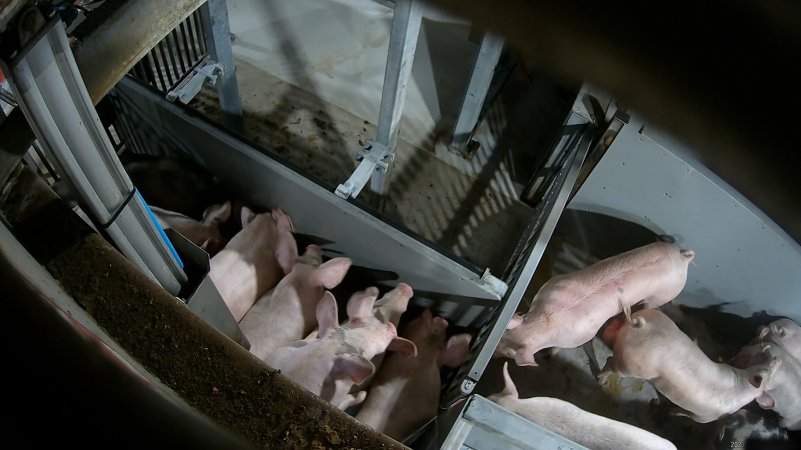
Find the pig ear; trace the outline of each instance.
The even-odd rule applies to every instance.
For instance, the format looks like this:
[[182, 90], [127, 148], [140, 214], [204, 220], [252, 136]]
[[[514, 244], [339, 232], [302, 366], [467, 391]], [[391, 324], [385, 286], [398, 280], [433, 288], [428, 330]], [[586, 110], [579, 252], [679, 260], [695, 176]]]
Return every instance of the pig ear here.
[[394, 351], [402, 353], [405, 357], [417, 357], [417, 348], [415, 344], [411, 341], [407, 339], [400, 337], [395, 337], [390, 343], [387, 348], [388, 351]]
[[321, 339], [334, 332], [338, 325], [338, 310], [336, 300], [332, 293], [328, 291], [326, 291], [316, 307], [316, 316], [318, 323], [318, 338]]
[[289, 273], [298, 257], [297, 244], [291, 232], [284, 232], [279, 234], [275, 252], [275, 257], [284, 274], [285, 275]]
[[314, 286], [322, 286], [328, 289], [331, 289], [337, 286], [343, 279], [351, 265], [352, 261], [349, 258], [340, 257], [334, 258], [324, 263], [314, 270], [310, 280]]
[[203, 216], [202, 223], [212, 225], [218, 225], [224, 223], [230, 218], [231, 212], [231, 201], [227, 201], [222, 205], [213, 205], [209, 207], [204, 211]]
[[249, 208], [245, 206], [243, 206], [241, 210], [241, 221], [243, 229], [245, 227], [255, 218], [256, 214]]
[[279, 208], [275, 208], [271, 211], [271, 215], [276, 224], [277, 228], [281, 231], [294, 231], [294, 227], [290, 217], [282, 210]]
[[372, 316], [373, 312], [373, 307], [378, 294], [378, 289], [374, 287], [371, 287], [366, 290], [354, 293], [348, 301], [347, 306], [347, 315], [349, 320], [352, 321], [364, 320]]
[[447, 342], [446, 347], [440, 353], [437, 361], [440, 366], [447, 366], [453, 368], [457, 368], [463, 364], [469, 354], [469, 348], [472, 337], [469, 333], [462, 333], [451, 337]]
[[510, 320], [508, 324], [507, 325], [506, 329], [512, 329], [518, 327], [523, 321], [523, 316], [520, 314], [515, 314]]
[[354, 383], [359, 384], [361, 383], [375, 372], [375, 368], [372, 362], [361, 356], [352, 354], [341, 354], [335, 358], [333, 370], [336, 375], [344, 375], [351, 379]]
[[503, 392], [502, 390], [502, 395], [510, 396], [516, 398], [520, 397], [515, 385], [509, 373], [508, 368], [508, 361], [504, 362], [503, 369], [503, 374], [505, 386]]

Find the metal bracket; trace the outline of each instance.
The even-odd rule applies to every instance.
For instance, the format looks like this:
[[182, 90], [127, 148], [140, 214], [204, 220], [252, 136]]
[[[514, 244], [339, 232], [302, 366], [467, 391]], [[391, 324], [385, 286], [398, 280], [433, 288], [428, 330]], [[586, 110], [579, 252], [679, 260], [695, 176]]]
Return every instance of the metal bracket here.
[[216, 84], [217, 78], [223, 75], [224, 70], [222, 65], [214, 61], [208, 61], [205, 65], [194, 69], [194, 75], [185, 83], [181, 86], [174, 89], [167, 93], [166, 98], [173, 103], [176, 99], [187, 105], [200, 91], [204, 85], [213, 86]]
[[482, 274], [480, 279], [483, 284], [493, 292], [497, 294], [501, 298], [503, 298], [507, 291], [508, 287], [506, 283], [500, 279], [492, 275], [489, 268], [486, 268]]
[[387, 146], [373, 140], [368, 140], [364, 148], [358, 150], [356, 160], [361, 162], [346, 182], [338, 186], [335, 192], [338, 196], [344, 199], [351, 197], [356, 197], [361, 191], [370, 179], [374, 172], [385, 173], [394, 159], [394, 152], [390, 152]]

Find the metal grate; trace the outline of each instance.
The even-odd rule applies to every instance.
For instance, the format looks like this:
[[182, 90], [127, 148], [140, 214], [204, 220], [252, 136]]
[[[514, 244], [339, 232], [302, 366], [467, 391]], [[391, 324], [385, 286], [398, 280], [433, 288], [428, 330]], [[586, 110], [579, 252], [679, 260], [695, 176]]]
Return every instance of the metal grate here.
[[124, 150], [132, 153], [159, 156], [175, 156], [190, 157], [190, 152], [186, 150], [183, 143], [174, 137], [152, 126], [149, 121], [145, 120], [144, 113], [135, 105], [118, 94], [113, 88], [107, 97], [114, 110], [109, 128], [115, 130], [119, 141]]
[[191, 14], [173, 30], [137, 63], [128, 74], [145, 82], [163, 94], [167, 93], [177, 87], [193, 74], [194, 70], [204, 62], [208, 55], [201, 18], [200, 8]]
[[474, 382], [478, 380], [492, 355], [509, 318], [517, 307], [533, 273], [532, 261], [535, 267], [542, 255], [542, 251], [549, 240], [556, 222], [567, 202], [567, 198], [592, 140], [594, 134], [595, 126], [579, 115], [571, 113], [564, 125], [546, 163], [536, 175], [541, 178], [540, 188], [533, 191], [538, 195], [534, 212], [527, 225], [507, 268], [504, 278], [509, 288], [502, 302], [485, 322], [473, 340], [470, 350], [470, 357], [458, 370], [451, 373], [443, 385], [442, 406], [447, 407], [467, 395], [465, 391], [470, 391]]

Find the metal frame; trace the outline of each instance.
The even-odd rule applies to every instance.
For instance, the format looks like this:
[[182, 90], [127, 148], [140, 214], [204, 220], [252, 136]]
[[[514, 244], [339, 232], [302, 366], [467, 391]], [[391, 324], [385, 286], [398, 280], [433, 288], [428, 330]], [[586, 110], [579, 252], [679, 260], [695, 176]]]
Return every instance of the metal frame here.
[[180, 260], [158, 224], [151, 220], [148, 207], [140, 198], [133, 198], [136, 192], [117, 156], [91, 102], [87, 89], [80, 75], [61, 20], [56, 15], [7, 66], [2, 64], [21, 109], [60, 176], [69, 180], [95, 223], [102, 226], [109, 237], [124, 255], [145, 274], [161, 284], [166, 290], [175, 295], [187, 279]]
[[368, 141], [364, 149], [359, 152], [360, 164], [346, 182], [336, 188], [336, 194], [343, 198], [356, 197], [367, 183], [371, 183], [370, 190], [380, 198], [385, 192], [392, 167], [408, 83], [410, 78], [422, 17], [422, 2], [418, 0], [396, 0], [394, 11], [378, 121], [377, 134], [375, 140]]
[[206, 46], [210, 59], [216, 63], [221, 69], [221, 74], [216, 84], [220, 106], [227, 124], [240, 131], [243, 126], [243, 109], [235, 71], [231, 41], [231, 35], [226, 0], [209, 0], [200, 7]]
[[479, 332], [471, 344], [471, 358], [453, 375], [449, 384], [444, 386], [441, 405], [447, 407], [470, 393], [483, 373], [497, 346], [509, 321], [516, 310], [530, 282], [569, 198], [593, 139], [596, 127], [587, 117], [576, 112], [574, 107], [563, 125], [563, 134], [576, 135], [577, 139], [559, 139], [552, 151], [552, 155], [563, 155], [558, 171], [551, 176], [536, 205], [534, 213], [514, 253], [506, 273], [505, 280], [509, 288], [501, 306]]
[[484, 103], [491, 86], [496, 67], [499, 61], [505, 42], [503, 38], [491, 32], [487, 32], [483, 35], [471, 73], [467, 88], [453, 129], [450, 146], [451, 150], [464, 154], [473, 136], [481, 114]]
[[[322, 237], [331, 242], [322, 245], [327, 253], [345, 253], [359, 266], [393, 274], [391, 278], [377, 280], [378, 284], [393, 284], [399, 279], [415, 287], [415, 302], [435, 305], [441, 315], [457, 323], [471, 324], [478, 317], [482, 318], [495, 309], [507, 290], [503, 281], [481, 273], [479, 268], [469, 267], [404, 228], [394, 227], [371, 209], [356, 201], [345, 201], [269, 152], [254, 146], [201, 116], [194, 115], [181, 105], [169, 102], [138, 80], [129, 78], [122, 81], [115, 90], [119, 106], [126, 113], [117, 115], [136, 123], [142, 133], [162, 142], [193, 161], [213, 171], [230, 191], [240, 193], [243, 201], [264, 208], [279, 205], [292, 217], [296, 232]], [[482, 309], [476, 317], [473, 308], [461, 308], [465, 303]], [[386, 260], [387, 253], [393, 253], [393, 258]]]
[[473, 395], [468, 399], [439, 449], [446, 450], [502, 448], [518, 450], [590, 450], [585, 447], [567, 439], [535, 423], [505, 409], [499, 405], [479, 395]]

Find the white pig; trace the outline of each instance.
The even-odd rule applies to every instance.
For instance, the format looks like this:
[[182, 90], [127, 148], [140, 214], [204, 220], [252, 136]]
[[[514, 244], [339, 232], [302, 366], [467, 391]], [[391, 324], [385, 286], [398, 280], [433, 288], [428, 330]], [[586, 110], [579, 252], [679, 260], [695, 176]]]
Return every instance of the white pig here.
[[210, 256], [214, 256], [225, 246], [226, 241], [220, 232], [219, 226], [228, 220], [231, 214], [231, 202], [227, 201], [221, 205], [212, 205], [204, 211], [202, 220], [198, 221], [182, 214], [154, 206], [149, 206], [163, 229], [172, 229], [182, 235], [190, 241], [207, 251]]
[[244, 315], [261, 295], [275, 286], [282, 277], [290, 271], [297, 256], [297, 245], [292, 233], [293, 227], [290, 218], [280, 208], [261, 214], [254, 214], [248, 207], [243, 207], [241, 214], [243, 229], [236, 234], [221, 251], [211, 258], [209, 276], [237, 322], [241, 320]]
[[536, 397], [521, 399], [508, 371], [508, 362], [505, 362], [503, 368], [505, 384], [504, 391], [487, 397], [506, 409], [572, 441], [594, 450], [676, 450], [676, 446], [667, 440], [643, 429], [588, 412], [568, 402], [559, 399], [546, 397]]
[[[362, 402], [367, 394], [364, 390], [352, 395], [349, 391], [353, 383], [361, 383], [367, 377], [373, 374], [375, 369], [370, 360], [374, 355], [389, 350], [399, 351], [410, 357], [416, 356], [417, 350], [413, 342], [397, 336], [396, 327], [391, 323], [385, 323], [378, 326], [363, 326], [346, 329], [338, 325], [338, 311], [335, 297], [327, 290], [317, 306], [318, 334], [317, 338], [312, 340], [300, 340], [278, 348], [267, 357], [265, 362], [308, 390], [340, 409], [344, 409]], [[373, 300], [357, 297], [356, 302], [366, 301], [371, 309]]]
[[239, 324], [242, 331], [251, 344], [250, 352], [263, 360], [277, 347], [302, 339], [310, 333], [316, 326], [315, 310], [326, 289], [332, 289], [340, 283], [351, 265], [351, 259], [342, 257], [334, 258], [322, 264], [322, 249], [316, 245], [309, 245], [304, 255], [297, 258], [290, 272], [273, 289], [262, 295], [243, 317]]
[[772, 343], [764, 343], [745, 347], [733, 359], [733, 363], [736, 367], [743, 368], [764, 363], [772, 358], [777, 359], [781, 362], [767, 382], [764, 394], [755, 399], [762, 408], [774, 410], [782, 418], [780, 425], [790, 430], [801, 430], [801, 363], [782, 347]]
[[402, 334], [416, 344], [418, 351], [417, 358], [409, 359], [397, 354], [388, 355], [371, 384], [365, 401], [356, 416], [357, 420], [397, 440], [403, 440], [418, 428], [437, 415], [441, 388], [440, 369], [445, 365], [456, 368], [463, 363], [468, 354], [471, 334], [454, 335], [446, 341], [447, 321], [440, 317], [432, 317], [430, 310], [425, 310], [421, 315], [406, 325]]
[[694, 251], [681, 249], [673, 243], [657, 242], [608, 258], [576, 272], [555, 276], [543, 285], [534, 298], [529, 313], [512, 317], [494, 355], [514, 358], [517, 364], [536, 366], [534, 354], [545, 347], [576, 348], [591, 340], [606, 321], [622, 311], [629, 312], [632, 306], [641, 303], [647, 308], [655, 308], [675, 298], [682, 290], [686, 282], [688, 265], [694, 257]]
[[[348, 320], [342, 324], [342, 328], [351, 328], [368, 324], [377, 325], [381, 323], [391, 323], [397, 327], [402, 315], [407, 309], [409, 301], [414, 295], [411, 286], [405, 283], [399, 283], [395, 288], [388, 292], [374, 303], [371, 311], [355, 309], [357, 305], [366, 305], [366, 301], [358, 302], [348, 301]], [[376, 287], [370, 287], [365, 290], [354, 294], [369, 297], [375, 300], [379, 292]], [[385, 355], [385, 351], [374, 356], [371, 361], [377, 370], [381, 367]], [[353, 386], [351, 391], [359, 391], [368, 387], [372, 380], [372, 375], [362, 382]]]
[[784, 318], [775, 321], [765, 327], [760, 327], [758, 333], [758, 339], [763, 342], [771, 342], [780, 346], [798, 361], [801, 362], [801, 326], [790, 319]]
[[613, 355], [608, 358], [606, 365], [599, 375], [599, 381], [605, 383], [612, 370], [623, 376], [635, 377], [650, 381], [656, 389], [680, 408], [674, 414], [687, 416], [699, 423], [707, 423], [733, 413], [763, 394], [771, 375], [779, 363], [776, 359], [744, 369], [740, 369], [710, 360], [688, 336], [682, 332], [670, 318], [657, 309], [646, 309], [633, 313], [631, 322], [617, 319], [604, 332], [604, 339], [613, 344]]

